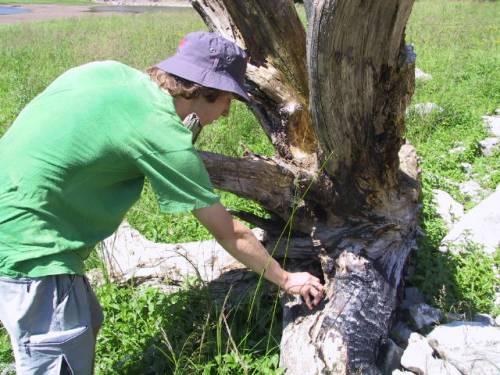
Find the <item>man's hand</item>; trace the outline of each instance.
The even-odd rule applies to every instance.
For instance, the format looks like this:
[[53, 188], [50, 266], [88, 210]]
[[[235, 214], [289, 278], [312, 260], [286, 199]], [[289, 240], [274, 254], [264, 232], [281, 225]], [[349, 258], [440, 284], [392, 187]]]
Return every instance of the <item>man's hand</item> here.
[[287, 278], [283, 287], [286, 292], [290, 294], [297, 294], [302, 296], [306, 304], [310, 310], [318, 304], [323, 297], [324, 289], [319, 279], [310, 274], [306, 272], [299, 272], [295, 273], [288, 273]]
[[279, 263], [269, 255], [267, 251], [255, 237], [251, 230], [241, 223], [233, 219], [223, 206], [219, 202], [211, 206], [192, 211], [197, 218], [212, 234], [219, 243], [232, 255], [242, 263], [253, 270], [258, 273], [264, 272], [264, 277], [282, 288], [288, 293], [301, 295], [310, 309], [317, 305], [323, 296], [323, 287], [320, 282], [319, 279], [306, 272], [292, 273], [283, 270]]

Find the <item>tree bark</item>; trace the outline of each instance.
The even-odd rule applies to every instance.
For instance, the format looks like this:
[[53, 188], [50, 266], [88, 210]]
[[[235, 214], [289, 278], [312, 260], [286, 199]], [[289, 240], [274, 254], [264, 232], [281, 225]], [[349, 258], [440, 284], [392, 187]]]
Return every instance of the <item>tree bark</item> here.
[[[307, 33], [299, 20], [293, 2], [285, 0], [193, 0], [192, 4], [210, 28], [246, 48], [251, 56], [246, 81], [252, 100], [250, 107], [275, 147], [277, 153], [272, 159], [250, 154], [241, 160], [207, 153], [202, 155], [215, 186], [261, 203], [272, 215], [272, 220], [266, 223], [266, 244], [269, 250], [292, 248], [301, 256], [286, 260], [290, 269], [315, 271], [325, 282], [327, 292], [324, 304], [310, 313], [299, 300], [291, 298], [284, 303], [284, 328], [281, 346], [281, 364], [288, 374], [379, 374], [376, 362], [379, 348], [387, 336], [406, 260], [415, 243], [419, 192], [418, 173], [415, 151], [404, 142], [404, 114], [414, 88], [414, 52], [404, 44], [404, 31], [414, 0], [388, 0], [368, 2], [361, 0], [306, 0], [308, 24]], [[284, 226], [289, 226], [290, 241], [279, 240]]]

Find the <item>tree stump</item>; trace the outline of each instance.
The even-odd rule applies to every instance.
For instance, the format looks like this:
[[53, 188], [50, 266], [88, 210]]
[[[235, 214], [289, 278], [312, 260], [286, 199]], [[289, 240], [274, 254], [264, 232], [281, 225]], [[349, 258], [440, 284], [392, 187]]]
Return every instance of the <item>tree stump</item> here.
[[[418, 170], [415, 150], [403, 140], [405, 110], [413, 93], [415, 53], [404, 43], [404, 32], [413, 4], [412, 0], [387, 0], [375, 2], [338, 0], [305, 1], [308, 20], [307, 32], [291, 0], [193, 0], [192, 4], [210, 29], [239, 44], [251, 57], [245, 81], [253, 101], [249, 105], [275, 148], [276, 154], [271, 158], [253, 155], [241, 159], [207, 153], [201, 154], [216, 187], [256, 201], [271, 213], [273, 220], [258, 223], [266, 232], [268, 250], [283, 249], [302, 254], [301, 259], [287, 260], [288, 269], [315, 271], [325, 282], [327, 292], [325, 302], [311, 313], [296, 299], [289, 299], [284, 305], [284, 330], [281, 345], [281, 364], [289, 374], [379, 374], [376, 362], [379, 348], [387, 336], [406, 260], [415, 244], [419, 193]], [[284, 232], [291, 235], [288, 240], [279, 239]]]

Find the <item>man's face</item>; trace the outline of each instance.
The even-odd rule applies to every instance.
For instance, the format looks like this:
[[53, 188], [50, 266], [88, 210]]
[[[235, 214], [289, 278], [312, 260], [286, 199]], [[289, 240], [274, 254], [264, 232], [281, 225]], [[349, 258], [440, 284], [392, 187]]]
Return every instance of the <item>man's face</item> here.
[[222, 116], [228, 116], [231, 104], [232, 99], [235, 98], [233, 94], [227, 92], [223, 92], [217, 99], [215, 102], [211, 103], [209, 102], [203, 97], [196, 98], [196, 101], [194, 111], [198, 116], [200, 120], [202, 126], [208, 125]]

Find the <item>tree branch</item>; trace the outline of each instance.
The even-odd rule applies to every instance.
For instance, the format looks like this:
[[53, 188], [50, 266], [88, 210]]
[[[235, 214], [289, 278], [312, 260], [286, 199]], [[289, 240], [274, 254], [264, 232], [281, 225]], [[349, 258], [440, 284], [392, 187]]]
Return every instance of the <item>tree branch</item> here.
[[251, 60], [247, 70], [247, 81], [252, 98], [251, 109], [260, 121], [263, 128], [281, 157], [290, 160], [293, 164], [311, 166], [317, 164], [316, 159], [317, 144], [308, 109], [308, 83], [306, 63], [306, 36], [304, 28], [299, 19], [292, 1], [286, 0], [269, 1], [265, 0], [250, 1], [242, 0], [191, 0], [192, 5], [199, 13], [211, 30], [217, 31], [225, 37], [238, 43], [250, 53]]
[[216, 188], [230, 192], [242, 197], [259, 202], [264, 208], [284, 218], [288, 216], [290, 209], [290, 204], [293, 200], [293, 187], [294, 175], [280, 166], [272, 160], [257, 156], [245, 158], [236, 158], [208, 152], [200, 152], [200, 155], [210, 175], [211, 180]]

